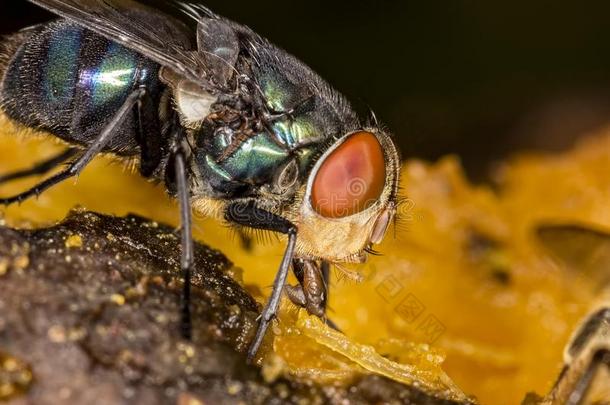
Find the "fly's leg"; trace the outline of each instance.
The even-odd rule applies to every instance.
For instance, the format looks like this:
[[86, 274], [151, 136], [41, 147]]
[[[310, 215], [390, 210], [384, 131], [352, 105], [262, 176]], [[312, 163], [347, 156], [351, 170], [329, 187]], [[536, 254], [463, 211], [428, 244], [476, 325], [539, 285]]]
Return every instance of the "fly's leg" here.
[[290, 267], [294, 254], [297, 236], [297, 228], [289, 221], [281, 217], [256, 207], [255, 202], [239, 202], [230, 204], [225, 214], [225, 218], [230, 222], [246, 226], [257, 229], [268, 230], [288, 235], [288, 243], [280, 266], [275, 278], [271, 295], [261, 314], [259, 326], [255, 337], [249, 348], [247, 356], [249, 362], [252, 362], [262, 342], [270, 323], [276, 315], [279, 305]]
[[45, 174], [58, 166], [77, 154], [78, 150], [77, 148], [69, 148], [43, 161], [36, 163], [33, 167], [26, 169], [17, 171], [3, 175], [0, 175], [0, 184], [32, 176]]
[[589, 363], [581, 377], [577, 382], [573, 390], [565, 403], [567, 405], [582, 405], [593, 383], [598, 371], [605, 367], [610, 373], [610, 349], [607, 348], [596, 350], [591, 358]]
[[299, 259], [294, 259], [292, 265], [293, 273], [297, 279], [299, 283], [298, 285], [286, 285], [284, 290], [287, 296], [293, 304], [299, 307], [305, 308], [307, 304], [307, 300], [303, 286], [304, 278], [304, 265], [302, 264], [303, 260]]
[[72, 177], [76, 176], [90, 163], [92, 159], [106, 147], [117, 133], [115, 129], [119, 127], [141, 97], [146, 93], [146, 89], [138, 89], [129, 95], [124, 103], [114, 116], [104, 128], [100, 134], [81, 156], [68, 166], [68, 168], [45, 180], [28, 190], [24, 192], [8, 198], [0, 198], [0, 205], [9, 205], [15, 203], [19, 203], [33, 196], [37, 195], [59, 183]]
[[139, 99], [136, 106], [137, 125], [136, 132], [136, 140], [140, 148], [140, 174], [147, 178], [152, 176], [161, 163], [162, 157], [162, 133], [160, 128], [158, 111], [149, 93], [145, 92]]
[[190, 306], [191, 292], [191, 280], [192, 270], [194, 263], [194, 252], [192, 235], [191, 231], [192, 225], [192, 216], [186, 159], [186, 140], [182, 131], [172, 146], [170, 161], [173, 160], [173, 165], [176, 188], [180, 208], [181, 228], [181, 243], [182, 247], [181, 258], [181, 268], [183, 279], [183, 290], [181, 304], [181, 330], [182, 336], [186, 339], [190, 339], [192, 334], [192, 327]]
[[604, 366], [610, 374], [610, 308], [604, 308], [592, 314], [582, 326], [577, 330], [565, 352], [565, 365], [558, 380], [552, 390], [542, 402], [544, 404], [556, 404], [581, 405], [590, 394], [594, 395], [593, 389], [599, 372], [603, 371]]
[[[325, 290], [324, 311], [326, 315], [328, 307], [330, 286], [330, 263], [327, 261], [321, 261], [321, 271], [323, 283]], [[340, 332], [341, 330], [332, 320], [325, 315], [324, 319], [327, 325], [332, 328]]]

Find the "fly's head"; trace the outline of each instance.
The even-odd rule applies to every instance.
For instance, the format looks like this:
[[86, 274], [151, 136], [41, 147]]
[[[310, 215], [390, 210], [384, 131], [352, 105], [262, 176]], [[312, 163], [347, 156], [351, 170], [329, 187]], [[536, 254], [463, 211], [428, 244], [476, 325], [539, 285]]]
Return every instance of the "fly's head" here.
[[396, 147], [389, 135], [377, 128], [367, 128], [347, 134], [335, 141], [320, 157], [310, 171], [307, 182], [302, 190], [302, 197], [295, 219], [299, 232], [297, 252], [304, 257], [322, 259], [332, 262], [362, 262], [366, 260], [367, 250], [373, 245], [381, 242], [395, 214], [399, 175], [399, 158]]

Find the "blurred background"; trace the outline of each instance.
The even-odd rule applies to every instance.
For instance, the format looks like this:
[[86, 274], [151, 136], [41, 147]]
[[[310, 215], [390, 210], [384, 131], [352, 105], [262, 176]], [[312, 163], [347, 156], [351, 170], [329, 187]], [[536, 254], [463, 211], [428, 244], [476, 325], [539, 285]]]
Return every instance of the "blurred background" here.
[[[353, 0], [349, 2], [311, 1], [296, 2], [263, 0], [205, 0], [205, 4], [218, 13], [245, 24], [302, 59], [347, 96], [365, 113], [369, 106], [397, 137], [404, 156], [431, 159], [450, 153], [458, 154], [472, 179], [483, 180], [495, 162], [508, 154], [520, 150], [555, 150], [567, 148], [586, 132], [606, 123], [610, 118], [610, 2], [526, 1], [495, 2], [483, 1], [411, 1]], [[24, 0], [4, 1], [0, 5], [0, 35], [52, 17]]]

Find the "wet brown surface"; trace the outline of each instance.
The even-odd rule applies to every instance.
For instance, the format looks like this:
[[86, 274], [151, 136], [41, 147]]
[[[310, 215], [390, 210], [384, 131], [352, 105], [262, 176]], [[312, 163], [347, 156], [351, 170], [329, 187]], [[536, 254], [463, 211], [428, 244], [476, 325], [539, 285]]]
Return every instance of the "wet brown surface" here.
[[133, 216], [118, 218], [74, 210], [64, 223], [44, 229], [20, 231], [0, 227], [0, 392], [0, 400], [11, 399], [10, 403], [63, 404], [106, 403], [179, 404], [266, 403], [363, 403], [390, 401], [394, 403], [448, 404], [453, 402], [432, 399], [403, 385], [375, 376], [363, 377], [344, 387], [309, 385], [281, 378], [264, 379], [258, 367], [246, 365], [244, 352], [255, 328], [258, 311], [257, 304], [231, 276], [238, 274], [227, 259], [218, 252], [200, 244], [196, 248], [196, 272], [193, 279], [193, 342], [186, 342], [179, 337], [179, 242], [174, 229]]

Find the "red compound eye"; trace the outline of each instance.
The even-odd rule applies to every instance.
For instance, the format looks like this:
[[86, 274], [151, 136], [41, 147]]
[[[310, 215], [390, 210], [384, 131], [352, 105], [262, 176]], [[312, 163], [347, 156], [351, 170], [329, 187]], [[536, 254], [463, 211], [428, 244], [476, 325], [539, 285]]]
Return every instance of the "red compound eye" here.
[[316, 212], [327, 218], [339, 218], [349, 216], [365, 210], [378, 200], [382, 193], [385, 183], [386, 171], [383, 151], [377, 138], [370, 132], [361, 131], [352, 135], [330, 154], [326, 158], [319, 168], [313, 183], [311, 194], [311, 203]]

